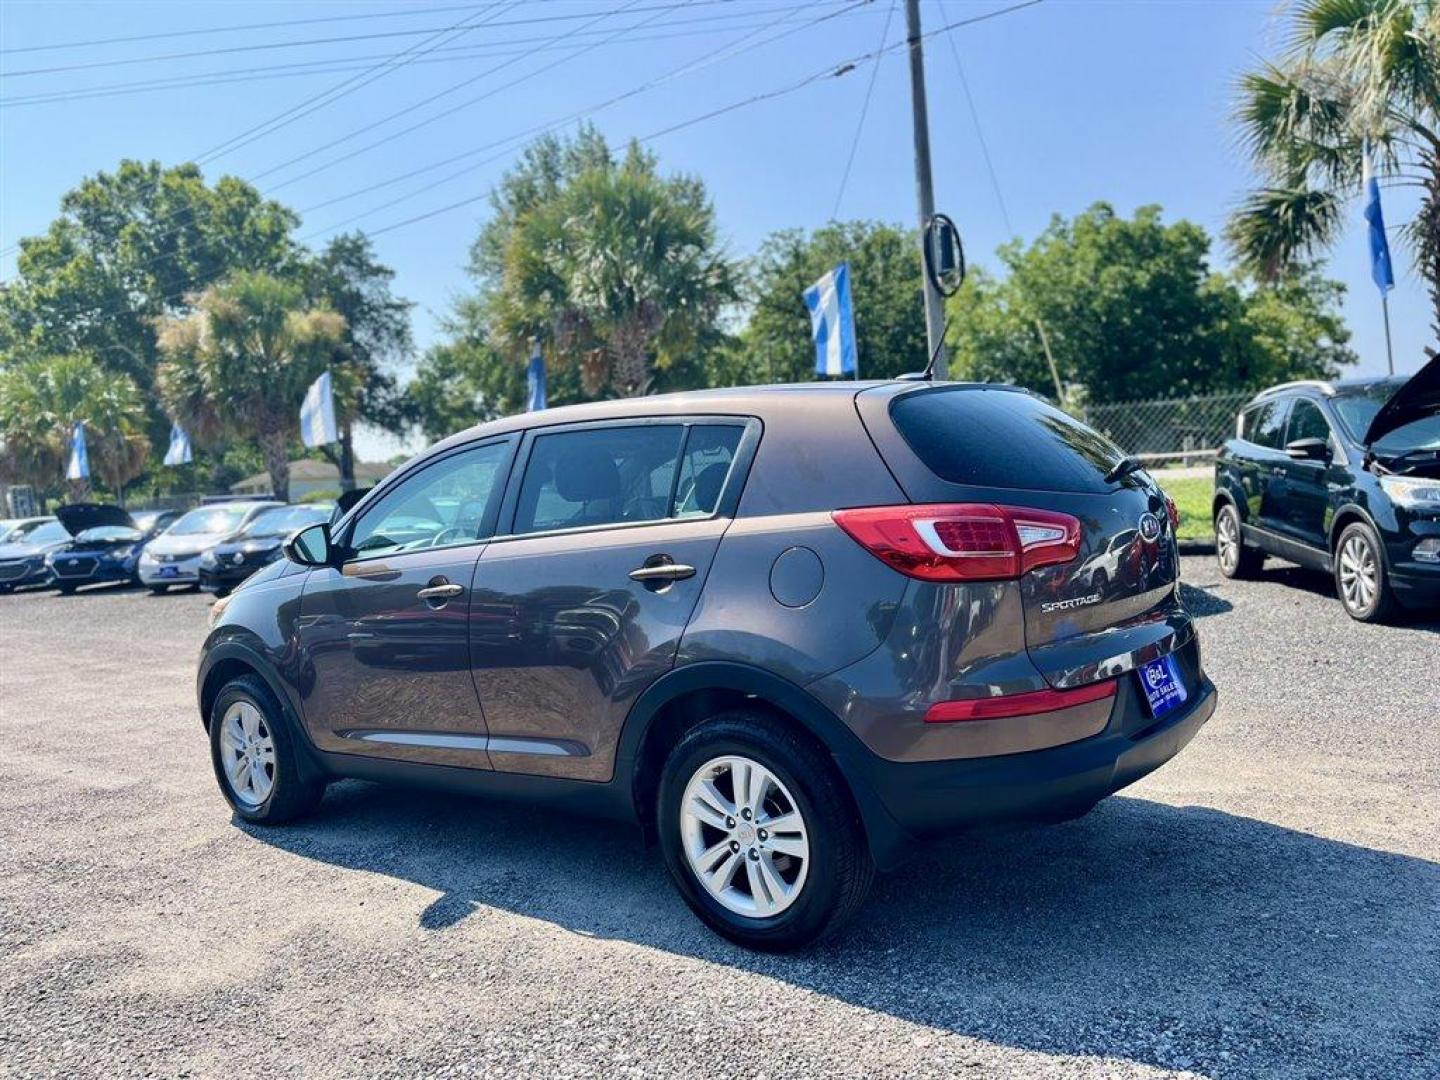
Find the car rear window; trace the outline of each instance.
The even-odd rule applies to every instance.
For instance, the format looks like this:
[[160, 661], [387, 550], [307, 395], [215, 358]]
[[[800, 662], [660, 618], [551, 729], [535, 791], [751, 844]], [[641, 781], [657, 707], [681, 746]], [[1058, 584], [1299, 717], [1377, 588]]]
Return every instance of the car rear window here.
[[956, 484], [1038, 490], [1103, 492], [1109, 490], [1103, 478], [1125, 455], [1109, 439], [1031, 394], [1010, 390], [963, 388], [913, 392], [900, 396], [891, 404], [891, 417], [898, 431], [922, 462], [941, 479]]

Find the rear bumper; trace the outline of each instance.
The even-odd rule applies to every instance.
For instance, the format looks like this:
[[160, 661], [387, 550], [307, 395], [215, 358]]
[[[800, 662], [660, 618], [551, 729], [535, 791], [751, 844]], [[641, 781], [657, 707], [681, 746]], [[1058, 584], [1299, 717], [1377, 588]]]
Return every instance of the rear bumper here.
[[1218, 700], [1216, 688], [1197, 666], [1188, 664], [1192, 694], [1184, 705], [1159, 721], [1151, 720], [1133, 672], [1122, 676], [1109, 724], [1096, 736], [1055, 748], [988, 758], [901, 764], [868, 754], [861, 778], [899, 829], [916, 840], [932, 839], [988, 824], [1058, 821], [1080, 815], [1100, 800], [1160, 767], [1178, 753], [1213, 714]]

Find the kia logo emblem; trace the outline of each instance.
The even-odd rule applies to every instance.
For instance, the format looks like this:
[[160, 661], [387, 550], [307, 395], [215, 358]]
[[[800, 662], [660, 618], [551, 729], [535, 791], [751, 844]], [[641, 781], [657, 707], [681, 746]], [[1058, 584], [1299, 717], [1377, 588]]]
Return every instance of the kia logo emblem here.
[[1161, 522], [1155, 514], [1147, 512], [1140, 517], [1138, 525], [1140, 535], [1146, 542], [1153, 542], [1161, 536]]

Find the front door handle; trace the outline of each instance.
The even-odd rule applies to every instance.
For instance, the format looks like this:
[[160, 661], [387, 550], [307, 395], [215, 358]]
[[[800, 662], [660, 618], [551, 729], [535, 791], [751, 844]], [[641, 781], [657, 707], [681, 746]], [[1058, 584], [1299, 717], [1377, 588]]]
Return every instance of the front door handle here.
[[687, 579], [694, 576], [697, 570], [692, 566], [670, 562], [641, 566], [633, 570], [628, 574], [631, 579], [639, 582], [672, 581]]
[[427, 602], [433, 602], [438, 601], [442, 603], [460, 595], [464, 592], [464, 587], [458, 584], [443, 582], [434, 583], [417, 591], [417, 597]]

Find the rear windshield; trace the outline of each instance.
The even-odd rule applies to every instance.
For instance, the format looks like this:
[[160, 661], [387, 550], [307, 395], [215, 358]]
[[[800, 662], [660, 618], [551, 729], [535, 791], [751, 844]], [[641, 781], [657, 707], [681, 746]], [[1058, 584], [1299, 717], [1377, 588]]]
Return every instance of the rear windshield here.
[[1110, 490], [1103, 478], [1125, 456], [1110, 440], [1032, 395], [1011, 390], [967, 388], [914, 392], [895, 399], [890, 413], [899, 432], [923, 463], [942, 480], [957, 484], [1037, 490], [1104, 492]]

